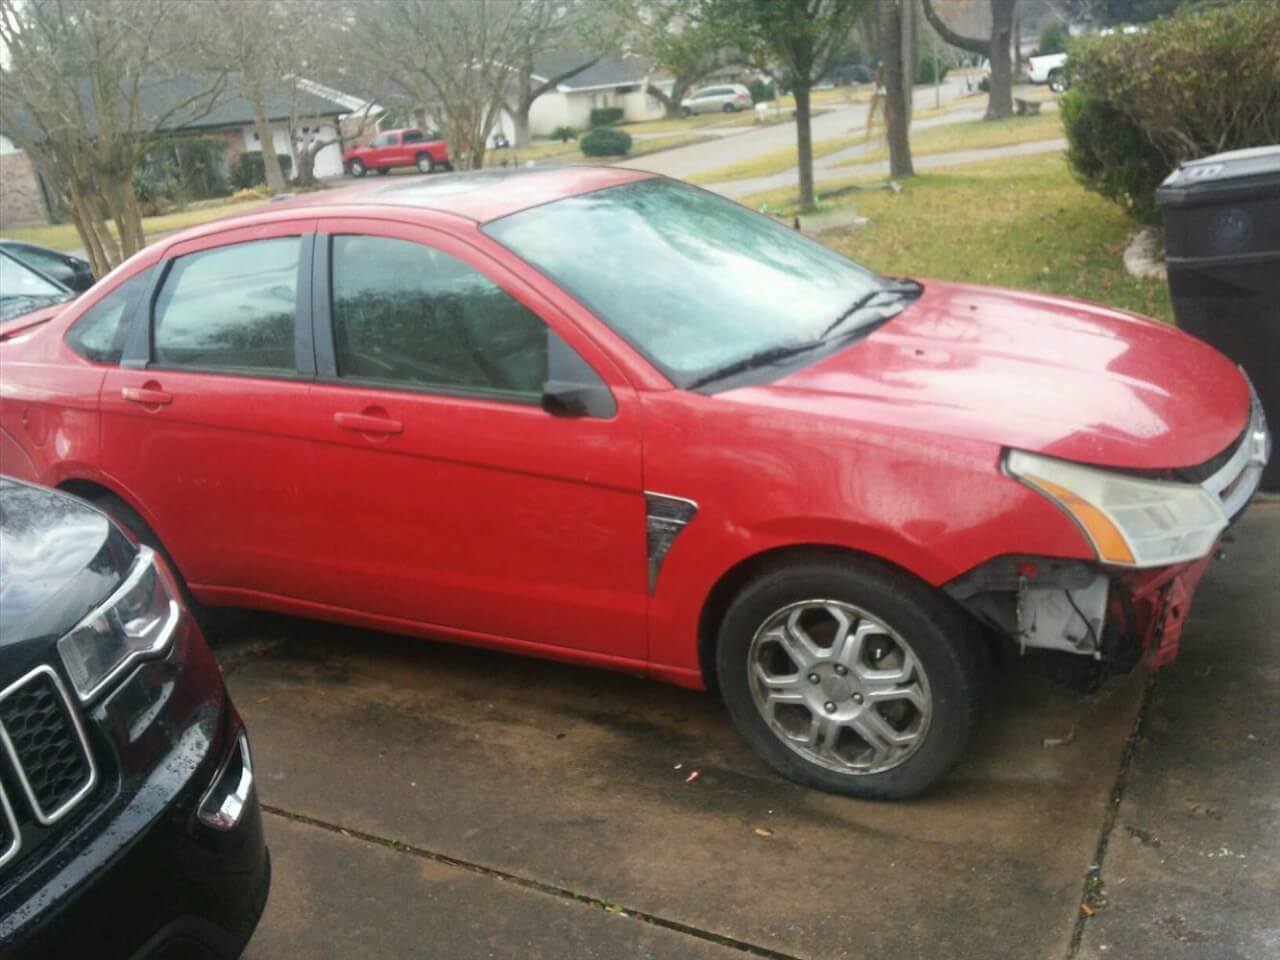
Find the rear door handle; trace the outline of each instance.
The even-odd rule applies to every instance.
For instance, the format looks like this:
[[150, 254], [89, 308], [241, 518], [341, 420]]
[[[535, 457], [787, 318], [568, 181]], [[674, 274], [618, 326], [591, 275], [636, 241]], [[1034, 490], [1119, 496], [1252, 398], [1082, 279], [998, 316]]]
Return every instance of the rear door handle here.
[[135, 403], [152, 406], [167, 405], [171, 403], [173, 398], [171, 394], [155, 387], [125, 387], [121, 390], [123, 399]]
[[391, 435], [398, 434], [403, 431], [403, 425], [400, 421], [391, 419], [385, 416], [339, 412], [334, 414], [334, 422], [339, 428], [357, 433]]

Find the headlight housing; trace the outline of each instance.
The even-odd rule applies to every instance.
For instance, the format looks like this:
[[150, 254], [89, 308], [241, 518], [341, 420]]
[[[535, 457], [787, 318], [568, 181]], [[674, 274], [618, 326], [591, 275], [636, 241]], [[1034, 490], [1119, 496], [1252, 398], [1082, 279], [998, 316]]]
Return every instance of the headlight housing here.
[[1056, 503], [1084, 532], [1102, 563], [1133, 567], [1157, 567], [1201, 558], [1208, 554], [1229, 522], [1220, 502], [1200, 485], [1143, 479], [1012, 449], [1006, 454], [1005, 470]]
[[107, 600], [58, 641], [57, 646], [60, 657], [81, 701], [88, 702], [133, 664], [142, 659], [161, 655], [167, 650], [180, 614], [176, 587], [150, 548], [142, 546], [126, 579]]

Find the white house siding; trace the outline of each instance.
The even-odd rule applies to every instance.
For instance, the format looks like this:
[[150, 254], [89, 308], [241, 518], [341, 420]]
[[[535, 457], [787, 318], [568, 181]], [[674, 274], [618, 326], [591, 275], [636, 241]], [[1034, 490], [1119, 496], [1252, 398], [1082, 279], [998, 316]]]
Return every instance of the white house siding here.
[[638, 122], [661, 118], [664, 114], [661, 102], [645, 92], [645, 83], [640, 83], [625, 86], [635, 88], [627, 93], [619, 93], [616, 87], [589, 90], [559, 90], [546, 93], [535, 100], [530, 111], [530, 132], [535, 137], [548, 137], [558, 127], [567, 125], [582, 133], [589, 128], [591, 111], [596, 108], [622, 107], [626, 122]]
[[[341, 151], [340, 144], [336, 142], [337, 132], [332, 122], [325, 120], [302, 120], [297, 123], [300, 136], [336, 141], [320, 150], [315, 159], [314, 172], [317, 177], [325, 177], [336, 176], [342, 173]], [[288, 132], [283, 123], [273, 123], [272, 128], [273, 144], [277, 155], [293, 156], [290, 145]], [[259, 152], [261, 148], [255, 126], [251, 124], [242, 128], [246, 152]]]

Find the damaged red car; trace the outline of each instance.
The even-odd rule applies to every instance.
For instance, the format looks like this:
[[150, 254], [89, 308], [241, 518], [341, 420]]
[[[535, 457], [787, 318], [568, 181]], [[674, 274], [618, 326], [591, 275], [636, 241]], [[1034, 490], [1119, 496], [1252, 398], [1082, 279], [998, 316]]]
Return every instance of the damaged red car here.
[[961, 758], [980, 710], [992, 636], [1101, 676], [1173, 657], [1201, 573], [1254, 492], [1271, 447], [1263, 412], [1244, 373], [1214, 350], [1177, 330], [1118, 310], [1065, 298], [878, 275], [770, 219], [702, 190], [632, 170], [580, 168], [479, 173], [324, 191], [165, 239], [141, 252], [56, 317], [0, 334], [0, 468], [93, 500], [165, 555], [200, 604], [248, 606], [639, 673], [694, 688], [717, 687], [742, 737], [777, 771], [802, 783], [870, 799], [908, 797], [936, 782]]

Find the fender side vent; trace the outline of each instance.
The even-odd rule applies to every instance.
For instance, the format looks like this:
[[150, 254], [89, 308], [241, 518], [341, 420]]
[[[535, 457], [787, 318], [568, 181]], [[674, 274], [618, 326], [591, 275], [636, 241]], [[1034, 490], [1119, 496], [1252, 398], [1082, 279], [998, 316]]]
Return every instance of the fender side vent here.
[[676, 539], [686, 526], [697, 514], [697, 504], [687, 499], [661, 494], [646, 492], [648, 572], [648, 589], [651, 596], [656, 590], [659, 574], [666, 556]]

